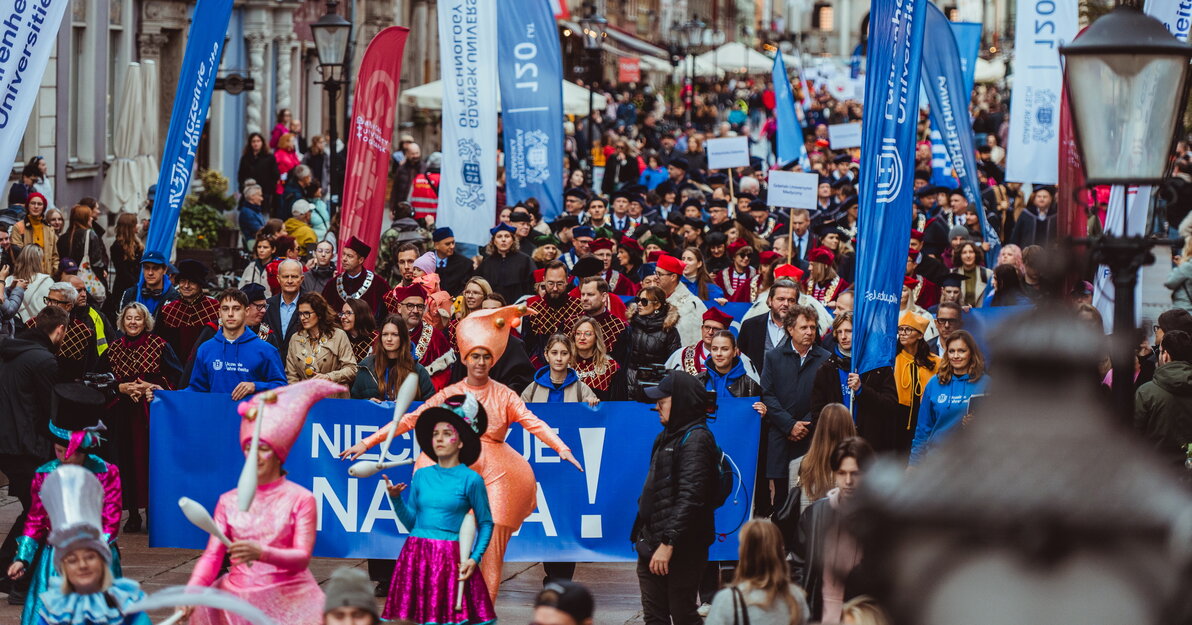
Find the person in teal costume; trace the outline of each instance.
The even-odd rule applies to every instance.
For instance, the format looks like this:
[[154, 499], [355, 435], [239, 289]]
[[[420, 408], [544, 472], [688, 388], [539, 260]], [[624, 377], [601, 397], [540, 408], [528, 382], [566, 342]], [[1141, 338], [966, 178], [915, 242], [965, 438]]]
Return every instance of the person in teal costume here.
[[55, 548], [45, 543], [53, 528], [41, 494], [46, 479], [62, 466], [80, 466], [94, 475], [102, 486], [101, 513], [101, 529], [111, 552], [110, 561], [112, 573], [117, 579], [122, 575], [119, 553], [115, 546], [122, 509], [122, 492], [119, 471], [117, 467], [86, 451], [100, 445], [104, 424], [94, 416], [100, 413], [105, 399], [101, 392], [79, 383], [63, 383], [55, 386], [57, 411], [48, 425], [48, 435], [53, 441], [57, 458], [37, 468], [31, 486], [32, 502], [22, 535], [17, 539], [18, 551], [8, 571], [9, 577], [16, 579], [28, 573], [29, 566], [33, 565], [32, 578], [22, 614], [21, 625], [36, 625], [42, 601], [41, 596], [50, 585], [50, 580], [58, 575], [55, 565]]

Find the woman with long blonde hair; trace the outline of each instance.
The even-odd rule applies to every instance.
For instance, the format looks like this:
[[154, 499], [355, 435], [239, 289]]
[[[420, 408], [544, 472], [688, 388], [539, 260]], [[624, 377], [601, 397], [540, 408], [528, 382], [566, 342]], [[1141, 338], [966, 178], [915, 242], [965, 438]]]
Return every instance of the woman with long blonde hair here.
[[[820, 413], [807, 454], [791, 462], [791, 478], [792, 490], [799, 487], [800, 512], [806, 509], [811, 503], [826, 496], [828, 491], [835, 486], [834, 476], [830, 466], [829, 458], [836, 445], [848, 438], [857, 436], [857, 431], [848, 408], [839, 403], [826, 404]], [[788, 501], [794, 496], [793, 491]]]
[[599, 323], [591, 317], [584, 316], [575, 320], [569, 334], [574, 342], [576, 349], [573, 369], [577, 372], [579, 379], [590, 387], [602, 401], [606, 401], [622, 399], [623, 388], [613, 384], [614, 378], [619, 376], [620, 364], [608, 355], [607, 343]]
[[803, 591], [791, 582], [782, 536], [777, 526], [768, 520], [755, 518], [744, 525], [739, 533], [739, 561], [733, 583], [718, 592], [713, 600], [704, 625], [731, 625], [735, 623], [751, 623], [770, 625], [800, 625], [806, 622], [809, 611]]
[[43, 272], [44, 262], [44, 254], [41, 248], [33, 245], [24, 248], [15, 259], [12, 274], [6, 278], [6, 287], [11, 286], [15, 280], [22, 280], [27, 283], [21, 305], [18, 311], [19, 319], [27, 321], [34, 318], [45, 306], [50, 287], [54, 282], [52, 277], [48, 274]]

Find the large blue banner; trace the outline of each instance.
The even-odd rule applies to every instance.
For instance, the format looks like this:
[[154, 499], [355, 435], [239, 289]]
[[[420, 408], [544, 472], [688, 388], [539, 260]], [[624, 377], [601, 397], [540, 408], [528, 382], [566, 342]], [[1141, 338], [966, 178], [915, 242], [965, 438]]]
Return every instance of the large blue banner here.
[[895, 356], [897, 319], [910, 231], [916, 132], [924, 25], [924, 0], [873, 0], [871, 5], [862, 136], [859, 197], [860, 202], [856, 272], [856, 322], [854, 326], [854, 366], [859, 373], [892, 364]]
[[989, 223], [982, 204], [980, 183], [977, 174], [974, 140], [968, 106], [971, 92], [964, 91], [964, 78], [959, 50], [950, 23], [942, 11], [932, 3], [925, 2], [926, 22], [923, 48], [923, 85], [930, 107], [931, 126], [941, 134], [943, 144], [947, 150], [952, 170], [960, 181], [960, 188], [979, 217], [984, 240], [990, 245], [989, 255], [995, 255], [1001, 240]]
[[563, 176], [563, 133], [562, 58], [556, 24], [549, 0], [505, 0], [498, 3], [498, 61], [505, 162], [506, 202], [509, 206], [532, 197], [539, 201], [543, 218], [550, 222], [562, 214]]
[[777, 160], [780, 165], [785, 165], [797, 159], [804, 170], [810, 170], [810, 164], [803, 132], [803, 125], [796, 113], [793, 90], [781, 53], [776, 53], [772, 73], [772, 79], [775, 96], [775, 113], [777, 125]]
[[949, 22], [958, 48], [964, 87], [963, 92], [971, 97], [975, 82], [976, 64], [980, 50], [983, 27], [982, 23], [966, 22]]
[[232, 8], [233, 0], [198, 0], [194, 10], [176, 91], [154, 199], [153, 213], [145, 243], [145, 252], [161, 252], [168, 260], [174, 246], [182, 204], [189, 190], [196, 153], [206, 120]]
[[[539, 484], [537, 508], [510, 542], [507, 561], [629, 561], [637, 559], [629, 540], [654, 438], [662, 431], [651, 405], [628, 402], [607, 402], [594, 409], [584, 404], [530, 404], [530, 408], [553, 427], [584, 467], [582, 474], [518, 425], [510, 428], [506, 441], [530, 462]], [[351, 558], [396, 558], [405, 537], [388, 500], [380, 474], [362, 480], [348, 476], [349, 463], [338, 458], [339, 452], [378, 430], [392, 417], [392, 405], [359, 400], [323, 400], [315, 405], [285, 464], [289, 479], [314, 492], [319, 516], [315, 556]], [[198, 501], [213, 513], [219, 495], [234, 488], [244, 459], [238, 443], [239, 419], [229, 396], [181, 391], [157, 393], [151, 409], [150, 502], [155, 517], [149, 544], [153, 547], [203, 548], [207, 536], [184, 518], [176, 502], [184, 496]], [[731, 534], [711, 547], [711, 560], [736, 560], [737, 552], [736, 531], [750, 512], [761, 420], [752, 407], [753, 399], [720, 398], [717, 419], [708, 423], [719, 444], [741, 470], [743, 490], [735, 493], [716, 513], [716, 531]], [[412, 432], [393, 440], [388, 460], [408, 459], [418, 454]], [[411, 466], [384, 471], [394, 482], [410, 480]], [[377, 460], [379, 447], [363, 458]]]

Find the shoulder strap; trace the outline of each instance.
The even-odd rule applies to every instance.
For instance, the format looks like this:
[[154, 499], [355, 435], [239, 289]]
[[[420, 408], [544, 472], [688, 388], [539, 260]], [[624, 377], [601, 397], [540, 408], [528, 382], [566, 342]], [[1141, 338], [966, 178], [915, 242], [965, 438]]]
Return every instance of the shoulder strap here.
[[733, 584], [732, 589], [734, 597], [734, 623], [738, 623], [737, 604], [739, 598], [740, 608], [740, 625], [750, 625], [750, 621], [748, 613], [746, 600], [743, 593], [738, 586], [734, 585]]

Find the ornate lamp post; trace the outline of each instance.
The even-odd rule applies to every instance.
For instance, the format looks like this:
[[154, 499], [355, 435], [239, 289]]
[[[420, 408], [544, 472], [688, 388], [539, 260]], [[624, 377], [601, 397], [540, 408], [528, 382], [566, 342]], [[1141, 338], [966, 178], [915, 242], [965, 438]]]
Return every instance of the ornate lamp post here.
[[[312, 36], [315, 42], [319, 65], [323, 78], [322, 84], [328, 95], [330, 128], [330, 148], [329, 152], [331, 177], [333, 181], [341, 179], [336, 176], [337, 164], [337, 145], [339, 134], [339, 123], [336, 106], [338, 93], [346, 81], [346, 60], [350, 39], [352, 24], [337, 13], [338, 0], [327, 0], [327, 13], [316, 22], [310, 25]], [[331, 189], [329, 195], [332, 199], [339, 196], [340, 189]]]
[[[1089, 186], [1161, 184], [1170, 171], [1169, 160], [1185, 98], [1188, 66], [1192, 48], [1171, 35], [1162, 23], [1131, 6], [1121, 5], [1092, 24], [1084, 33], [1059, 50], [1066, 62], [1065, 80], [1075, 133]], [[1114, 317], [1113, 392], [1119, 416], [1128, 420], [1133, 411], [1133, 360], [1135, 320], [1135, 290], [1139, 268], [1155, 261], [1149, 249], [1159, 242], [1128, 233], [1125, 209], [1120, 233], [1103, 235], [1091, 241], [1093, 260], [1110, 268], [1114, 285]]]
[[587, 133], [589, 152], [587, 156], [588, 172], [589, 181], [593, 180], [593, 160], [591, 151], [594, 146], [594, 125], [592, 116], [595, 80], [599, 75], [602, 56], [602, 48], [608, 21], [598, 12], [594, 3], [585, 3], [587, 14], [579, 20], [582, 31], [582, 39], [588, 58], [588, 87], [589, 91]]
[[686, 100], [685, 122], [690, 125], [691, 119], [691, 114], [694, 101], [694, 84], [696, 72], [695, 65], [695, 54], [704, 43], [708, 25], [696, 15], [679, 27], [681, 45], [686, 55], [690, 55], [690, 68], [686, 85], [688, 89]]

